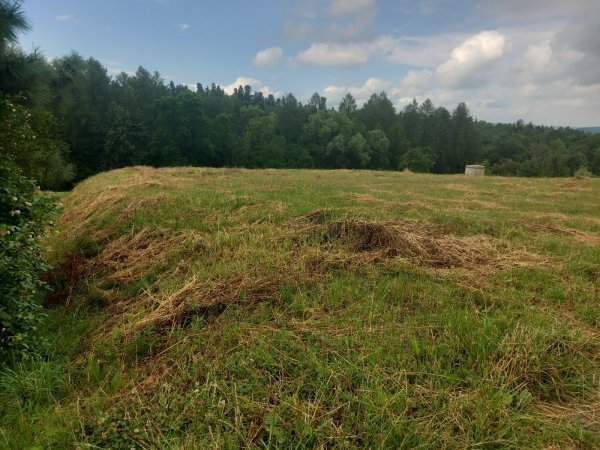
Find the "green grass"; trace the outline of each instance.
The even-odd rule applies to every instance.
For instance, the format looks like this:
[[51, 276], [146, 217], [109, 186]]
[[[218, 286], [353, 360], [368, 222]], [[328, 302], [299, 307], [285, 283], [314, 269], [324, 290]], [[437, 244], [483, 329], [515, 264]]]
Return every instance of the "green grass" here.
[[[13, 448], [488, 448], [597, 448], [600, 444], [599, 392], [600, 308], [600, 180], [477, 178], [366, 171], [166, 169], [129, 168], [94, 176], [61, 199], [66, 206], [59, 233], [47, 239], [52, 261], [60, 270], [55, 274], [59, 304], [73, 286], [70, 305], [53, 308], [42, 331], [47, 343], [38, 357], [2, 371], [0, 375], [0, 447]], [[391, 237], [405, 232], [427, 251], [425, 256], [409, 253]], [[463, 264], [456, 243], [481, 251]], [[437, 252], [450, 254], [442, 265], [426, 257]], [[390, 234], [361, 236], [376, 230]]]

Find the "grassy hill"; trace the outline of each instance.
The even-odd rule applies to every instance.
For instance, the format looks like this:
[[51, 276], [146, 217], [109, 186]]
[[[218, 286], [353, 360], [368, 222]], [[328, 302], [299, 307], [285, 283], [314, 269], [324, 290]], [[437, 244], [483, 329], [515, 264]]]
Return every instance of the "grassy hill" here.
[[96, 175], [65, 195], [59, 233], [47, 238], [55, 271], [47, 277], [57, 290], [46, 302], [53, 307], [42, 334], [48, 339], [42, 356], [0, 374], [0, 444], [9, 448], [162, 448], [311, 447], [468, 448], [596, 448], [600, 443], [600, 332], [600, 179], [535, 179], [421, 175], [408, 173], [353, 171], [201, 169], [189, 168], [158, 169], [135, 167]]

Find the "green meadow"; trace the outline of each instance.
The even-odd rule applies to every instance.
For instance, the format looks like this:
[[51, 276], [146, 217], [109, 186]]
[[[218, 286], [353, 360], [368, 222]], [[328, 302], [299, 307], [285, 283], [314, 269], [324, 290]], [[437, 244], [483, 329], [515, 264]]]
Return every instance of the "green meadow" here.
[[179, 448], [515, 448], [596, 448], [600, 447], [600, 179], [471, 177], [371, 171], [269, 170], [133, 167], [95, 175], [62, 196], [63, 210], [55, 232], [45, 237], [52, 270], [46, 277], [53, 290], [46, 300], [48, 317], [39, 332], [45, 341], [38, 355], [0, 372], [0, 448]]

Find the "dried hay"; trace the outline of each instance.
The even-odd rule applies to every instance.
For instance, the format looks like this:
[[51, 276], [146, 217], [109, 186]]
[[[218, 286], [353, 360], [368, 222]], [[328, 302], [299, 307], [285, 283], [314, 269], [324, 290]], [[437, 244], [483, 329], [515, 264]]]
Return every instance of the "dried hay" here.
[[373, 196], [369, 194], [353, 193], [345, 193], [341, 195], [343, 196], [341, 197], [348, 197], [359, 202], [367, 203], [374, 202], [380, 202], [383, 200], [378, 199]]
[[472, 194], [489, 195], [493, 195], [494, 193], [490, 191], [477, 189], [470, 185], [465, 185], [453, 183], [443, 185], [444, 188], [463, 192]]
[[[77, 206], [71, 207], [59, 220], [59, 225], [63, 226], [63, 234], [66, 240], [74, 240], [88, 233], [96, 242], [107, 242], [121, 224], [130, 219], [137, 213], [151, 209], [169, 197], [164, 193], [151, 196], [132, 198], [120, 193], [107, 191], [100, 194], [89, 203], [80, 202]], [[118, 205], [120, 210], [111, 223], [101, 227], [92, 227], [88, 225], [93, 218], [101, 218], [112, 212]]]
[[81, 223], [87, 220], [97, 211], [104, 211], [110, 208], [125, 198], [125, 194], [110, 191], [106, 191], [96, 195], [92, 201], [82, 202], [76, 206], [70, 208], [63, 214], [59, 220], [59, 225], [65, 225], [74, 222]]
[[137, 233], [124, 235], [109, 243], [97, 257], [91, 262], [95, 265], [107, 268], [112, 272], [107, 278], [112, 281], [122, 283], [128, 283], [141, 279], [151, 268], [167, 263], [173, 254], [183, 257], [183, 253], [192, 254], [200, 253], [206, 251], [200, 233], [189, 231], [172, 234], [163, 230], [152, 230], [146, 227]]
[[225, 279], [215, 278], [207, 280], [199, 280], [194, 277], [190, 279], [179, 289], [171, 294], [160, 297], [155, 296], [149, 292], [144, 292], [145, 299], [140, 299], [136, 302], [128, 302], [127, 305], [133, 309], [127, 312], [139, 311], [139, 301], [146, 303], [149, 299], [152, 304], [151, 309], [138, 313], [131, 327], [131, 331], [143, 328], [151, 324], [159, 328], [172, 327], [188, 320], [190, 316], [213, 309], [221, 310], [236, 303], [254, 303], [264, 301], [275, 301], [279, 299], [282, 287], [288, 284], [297, 284], [300, 280], [294, 276], [293, 270], [287, 273], [275, 274], [271, 276], [253, 277], [244, 274], [234, 275]]
[[559, 183], [558, 185], [559, 187], [573, 191], [584, 192], [588, 192], [593, 190], [592, 188], [585, 183], [585, 181], [581, 181], [577, 182], [578, 181], [571, 181], [573, 182]]
[[350, 220], [330, 222], [326, 234], [326, 241], [340, 240], [350, 245], [353, 252], [364, 255], [371, 260], [379, 258], [405, 258], [430, 267], [439, 268], [451, 268], [458, 267], [478, 271], [530, 265], [537, 258], [529, 253], [511, 251], [504, 242], [488, 236], [480, 235], [464, 237], [442, 234], [430, 226], [415, 221], [377, 222]]
[[511, 209], [505, 206], [502, 206], [495, 202], [491, 202], [477, 199], [473, 200], [471, 200], [470, 203], [480, 206], [487, 209], [504, 210], [509, 210]]
[[287, 208], [287, 207], [286, 203], [280, 201], [276, 201], [272, 203], [271, 204], [271, 209], [278, 213], [283, 213]]
[[[124, 339], [148, 325], [156, 326], [159, 331], [185, 323], [194, 315], [205, 315], [214, 312], [220, 313], [230, 304], [279, 300], [282, 287], [292, 285], [305, 285], [313, 282], [319, 275], [309, 271], [305, 260], [292, 251], [281, 255], [281, 261], [267, 269], [265, 264], [249, 267], [227, 275], [221, 274], [202, 279], [197, 273], [192, 274], [193, 265], [190, 260], [212, 259], [205, 237], [192, 229], [176, 233], [145, 228], [138, 232], [124, 235], [110, 242], [101, 253], [87, 263], [105, 281], [112, 283], [111, 289], [102, 293], [108, 301], [108, 331], [122, 326]], [[127, 294], [121, 288], [146, 278], [149, 274], [153, 274], [149, 287], [136, 295]]]
[[587, 232], [575, 229], [552, 223], [546, 223], [533, 220], [528, 220], [526, 221], [517, 222], [519, 225], [531, 231], [561, 235], [570, 237], [581, 243], [592, 246], [600, 246], [600, 235], [595, 233]]

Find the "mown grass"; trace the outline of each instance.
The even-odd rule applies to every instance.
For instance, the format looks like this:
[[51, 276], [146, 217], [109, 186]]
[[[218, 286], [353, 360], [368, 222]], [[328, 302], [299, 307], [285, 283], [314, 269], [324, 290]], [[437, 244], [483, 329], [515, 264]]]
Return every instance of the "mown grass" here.
[[0, 381], [0, 445], [9, 448], [325, 448], [597, 448], [600, 444], [599, 354], [600, 180], [484, 178], [359, 171], [169, 169], [129, 168], [94, 176], [65, 197], [59, 234], [48, 238], [52, 261], [59, 269], [52, 280], [59, 291], [43, 331], [48, 343], [37, 358], [2, 371]]

